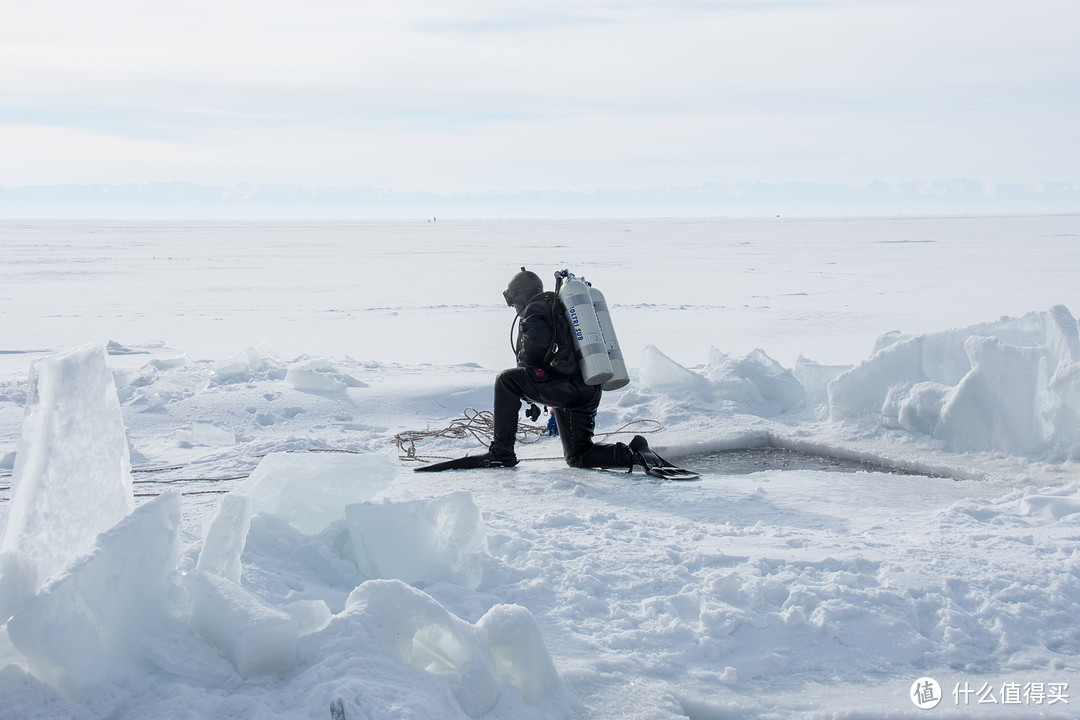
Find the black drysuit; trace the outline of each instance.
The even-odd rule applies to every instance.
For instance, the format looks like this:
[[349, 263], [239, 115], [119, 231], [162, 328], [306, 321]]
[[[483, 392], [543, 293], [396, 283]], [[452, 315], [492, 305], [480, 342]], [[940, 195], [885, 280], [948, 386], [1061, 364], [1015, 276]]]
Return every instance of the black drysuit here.
[[554, 323], [552, 304], [546, 299], [533, 299], [521, 314], [516, 350], [518, 367], [501, 371], [496, 380], [494, 390], [494, 440], [490, 449], [494, 456], [501, 459], [513, 456], [516, 431], [522, 399], [552, 408], [558, 427], [567, 464], [574, 467], [630, 468], [634, 460], [626, 444], [593, 444], [596, 412], [602, 395], [601, 387], [585, 384], [579, 370], [568, 376], [555, 374], [544, 362], [553, 343]]

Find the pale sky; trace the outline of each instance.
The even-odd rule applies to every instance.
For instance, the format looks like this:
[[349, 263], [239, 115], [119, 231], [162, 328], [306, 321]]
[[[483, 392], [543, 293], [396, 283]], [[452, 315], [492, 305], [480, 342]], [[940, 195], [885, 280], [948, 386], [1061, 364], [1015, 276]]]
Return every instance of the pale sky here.
[[739, 181], [868, 183], [959, 178], [1006, 183], [1080, 179], [1080, 53], [1078, 0], [531, 0], [382, 0], [191, 0], [165, 3], [146, 0], [8, 0], [0, 27], [0, 186], [184, 181], [212, 185], [244, 183], [383, 188], [451, 193], [502, 190], [637, 188]]

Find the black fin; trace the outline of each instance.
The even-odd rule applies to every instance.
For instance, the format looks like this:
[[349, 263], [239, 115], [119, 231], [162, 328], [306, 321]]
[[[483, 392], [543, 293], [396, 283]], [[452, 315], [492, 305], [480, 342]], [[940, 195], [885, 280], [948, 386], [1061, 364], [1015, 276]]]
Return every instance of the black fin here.
[[463, 457], [430, 464], [415, 468], [413, 472], [439, 472], [449, 470], [476, 469], [488, 469], [512, 467], [517, 464], [516, 458], [509, 462], [497, 459], [489, 452], [481, 455], [467, 455]]
[[644, 437], [637, 435], [628, 443], [634, 459], [634, 464], [642, 466], [645, 473], [651, 476], [667, 480], [678, 481], [700, 480], [700, 474], [693, 471], [684, 469], [674, 465], [665, 460], [650, 448]]

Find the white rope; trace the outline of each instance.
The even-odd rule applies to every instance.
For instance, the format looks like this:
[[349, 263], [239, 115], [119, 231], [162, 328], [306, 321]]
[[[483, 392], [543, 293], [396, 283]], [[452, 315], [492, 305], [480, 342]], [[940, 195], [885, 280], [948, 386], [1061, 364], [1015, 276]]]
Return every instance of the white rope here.
[[[494, 440], [494, 421], [492, 411], [478, 411], [470, 407], [465, 409], [463, 417], [452, 420], [447, 427], [441, 429], [400, 432], [395, 437], [395, 441], [401, 453], [400, 460], [425, 462], [433, 460], [450, 459], [446, 456], [422, 455], [417, 453], [416, 443], [421, 440], [433, 438], [465, 439], [470, 436], [486, 448]], [[639, 419], [628, 422], [615, 431], [594, 434], [594, 438], [604, 438], [621, 434], [645, 434], [659, 431], [664, 428], [658, 421], [649, 419]], [[546, 425], [536, 425], [518, 422], [516, 440], [524, 444], [534, 443], [547, 435]], [[528, 460], [541, 460], [562, 459], [560, 457], [524, 458]]]
[[[450, 459], [442, 456], [422, 456], [417, 454], [416, 442], [423, 439], [434, 438], [465, 439], [470, 436], [486, 447], [490, 444], [494, 437], [494, 422], [493, 413], [489, 411], [478, 411], [470, 407], [464, 410], [463, 417], [452, 420], [446, 428], [431, 430], [404, 431], [395, 435], [395, 441], [401, 453], [401, 459], [408, 461], [423, 461], [429, 459]], [[518, 423], [516, 441], [527, 444], [535, 443], [547, 434], [546, 426]]]

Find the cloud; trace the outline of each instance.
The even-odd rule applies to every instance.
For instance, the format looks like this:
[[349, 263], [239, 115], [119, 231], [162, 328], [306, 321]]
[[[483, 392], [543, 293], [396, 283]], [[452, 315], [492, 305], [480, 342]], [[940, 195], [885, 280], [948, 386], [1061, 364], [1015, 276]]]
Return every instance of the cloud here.
[[744, 180], [864, 181], [874, 178], [973, 176], [1014, 181], [1067, 178], [1080, 163], [1069, 118], [1080, 109], [1073, 33], [1080, 7], [1070, 0], [905, 0], [609, 1], [545, 3], [485, 0], [369, 4], [337, 0], [315, 3], [192, 0], [182, 5], [106, 0], [91, 4], [46, 0], [14, 7], [0, 33], [0, 146], [15, 151], [0, 169], [0, 184], [187, 180], [206, 183], [257, 182], [384, 186], [445, 191], [549, 187], [566, 189]]

